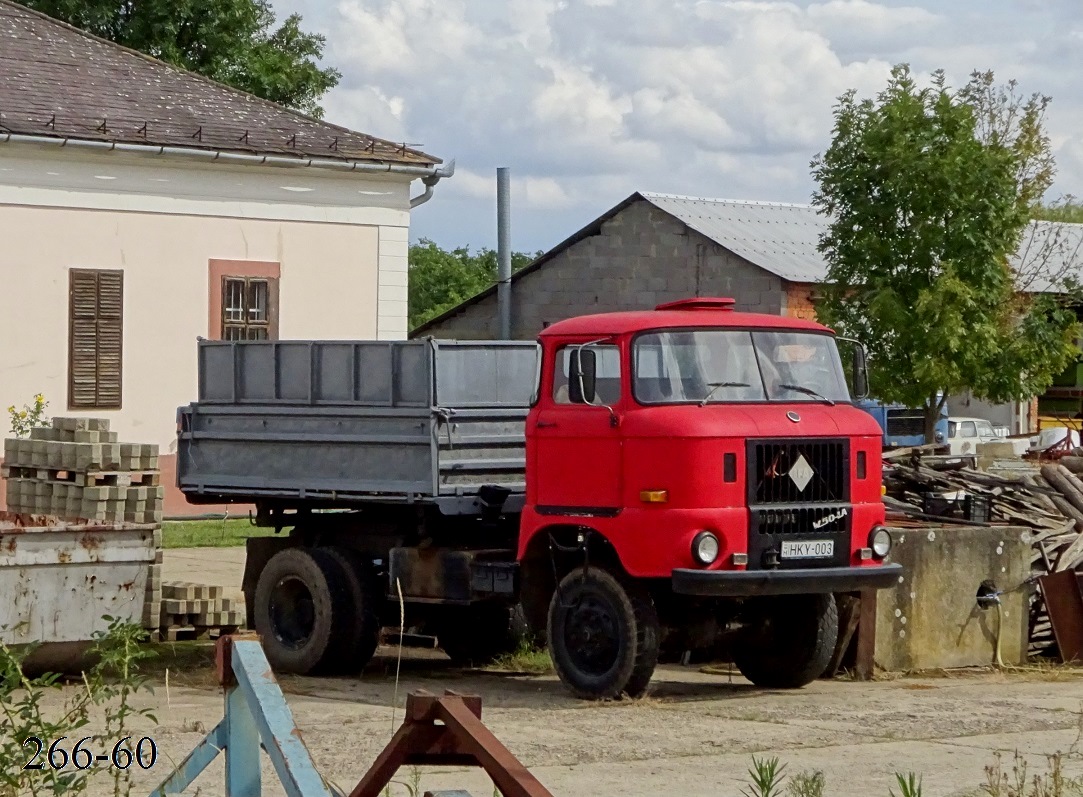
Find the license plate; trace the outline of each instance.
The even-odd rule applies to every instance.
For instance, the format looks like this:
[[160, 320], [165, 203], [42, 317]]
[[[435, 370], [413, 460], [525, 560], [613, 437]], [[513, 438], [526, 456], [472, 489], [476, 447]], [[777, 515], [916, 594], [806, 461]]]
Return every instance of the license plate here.
[[781, 551], [781, 557], [785, 559], [796, 559], [829, 558], [833, 556], [834, 550], [834, 540], [812, 540], [810, 541], [783, 541]]

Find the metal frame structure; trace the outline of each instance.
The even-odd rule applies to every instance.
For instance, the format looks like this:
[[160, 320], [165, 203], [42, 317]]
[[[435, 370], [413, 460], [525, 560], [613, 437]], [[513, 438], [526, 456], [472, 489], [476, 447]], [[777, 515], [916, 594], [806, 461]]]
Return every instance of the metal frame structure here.
[[223, 636], [216, 645], [216, 661], [219, 681], [225, 688], [225, 717], [149, 796], [158, 797], [182, 793], [221, 752], [225, 757], [225, 792], [228, 797], [258, 797], [261, 793], [261, 769], [260, 748], [266, 750], [281, 783], [289, 797], [338, 797], [318, 773], [257, 638]]
[[[148, 797], [182, 794], [221, 753], [225, 758], [225, 793], [227, 797], [259, 797], [261, 790], [261, 748], [266, 751], [288, 797], [343, 797], [318, 772], [256, 636], [252, 635], [220, 637], [216, 646], [217, 676], [225, 691], [225, 717]], [[447, 692], [441, 698], [421, 690], [407, 696], [405, 721], [348, 797], [378, 797], [402, 765], [477, 766], [486, 770], [503, 797], [553, 797], [550, 793], [481, 722], [481, 698]], [[466, 792], [438, 792], [469, 797]]]
[[358, 784], [350, 793], [349, 797], [379, 797], [396, 772], [404, 765], [475, 766], [483, 768], [504, 797], [553, 797], [550, 793], [481, 722], [481, 697], [460, 695], [450, 691], [439, 697], [420, 690], [407, 696], [406, 715], [403, 724]]

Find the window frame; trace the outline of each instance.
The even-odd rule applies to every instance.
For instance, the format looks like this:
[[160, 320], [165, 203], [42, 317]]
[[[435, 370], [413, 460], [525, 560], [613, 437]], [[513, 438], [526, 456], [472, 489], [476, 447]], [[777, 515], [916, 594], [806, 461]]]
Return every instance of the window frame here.
[[[259, 340], [277, 340], [277, 300], [276, 279], [271, 277], [257, 276], [238, 276], [226, 274], [221, 277], [221, 309], [219, 339], [233, 342]], [[240, 283], [243, 287], [241, 313], [243, 320], [229, 319], [230, 308], [228, 302], [230, 283]], [[265, 299], [264, 318], [260, 321], [251, 321], [253, 288], [256, 284], [265, 286]], [[244, 334], [240, 337], [231, 337], [227, 334], [230, 329], [240, 329]], [[251, 337], [248, 333], [252, 330], [263, 330], [264, 337]]]

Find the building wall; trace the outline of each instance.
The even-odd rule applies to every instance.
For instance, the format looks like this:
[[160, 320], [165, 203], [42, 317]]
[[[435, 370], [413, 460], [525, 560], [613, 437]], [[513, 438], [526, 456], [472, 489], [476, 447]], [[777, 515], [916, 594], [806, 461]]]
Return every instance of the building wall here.
[[[531, 339], [547, 324], [582, 314], [634, 309], [649, 309], [663, 302], [695, 296], [726, 296], [734, 298], [738, 309], [779, 314], [786, 307], [786, 291], [782, 280], [721, 247], [646, 201], [635, 202], [602, 224], [599, 233], [573, 244], [537, 269], [512, 281], [512, 337], [518, 339]], [[500, 330], [495, 292], [422, 332], [440, 338], [494, 339]]]
[[[49, 151], [0, 145], [0, 311], [7, 331], [0, 352], [0, 409], [29, 402], [40, 391], [50, 403], [48, 414], [105, 417], [123, 441], [159, 444], [164, 455], [175, 450], [175, 408], [196, 398], [196, 337], [219, 337], [209, 313], [216, 280], [212, 279], [211, 261], [238, 261], [263, 268], [278, 265], [280, 338], [402, 339], [406, 336], [406, 261], [408, 252], [409, 182], [296, 169], [179, 164], [163, 159]], [[68, 411], [69, 269], [120, 269], [124, 272], [123, 394], [121, 410]], [[7, 433], [6, 413], [1, 413], [0, 438]]]

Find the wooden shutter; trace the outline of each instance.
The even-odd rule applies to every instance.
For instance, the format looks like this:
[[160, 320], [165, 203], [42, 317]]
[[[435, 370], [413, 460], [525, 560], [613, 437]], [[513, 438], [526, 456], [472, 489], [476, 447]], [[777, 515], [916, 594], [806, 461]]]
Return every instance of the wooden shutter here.
[[70, 277], [69, 408], [120, 409], [122, 400], [123, 286], [123, 271], [71, 269]]

